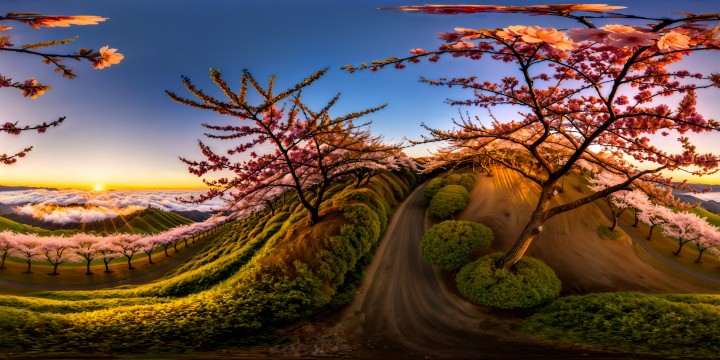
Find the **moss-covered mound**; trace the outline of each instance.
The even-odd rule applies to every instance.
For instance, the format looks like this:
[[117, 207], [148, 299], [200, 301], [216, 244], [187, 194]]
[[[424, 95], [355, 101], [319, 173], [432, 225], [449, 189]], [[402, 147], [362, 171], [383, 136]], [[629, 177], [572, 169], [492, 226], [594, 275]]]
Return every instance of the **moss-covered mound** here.
[[435, 225], [426, 232], [421, 241], [420, 246], [421, 256], [430, 263], [444, 269], [454, 271], [459, 269], [469, 262], [470, 255], [477, 250], [487, 248], [491, 245], [493, 238], [492, 230], [485, 225], [474, 222], [448, 220]]
[[438, 191], [431, 201], [427, 212], [432, 216], [439, 219], [446, 219], [452, 216], [456, 213], [465, 208], [469, 200], [469, 194], [465, 187], [458, 185], [447, 185]]
[[498, 269], [495, 264], [504, 254], [496, 253], [479, 259], [464, 266], [455, 278], [458, 288], [463, 295], [480, 305], [502, 309], [531, 308], [548, 302], [558, 296], [561, 289], [561, 284], [554, 271], [539, 260], [525, 257], [509, 270]]
[[720, 349], [720, 297], [713, 295], [651, 295], [635, 293], [603, 293], [563, 297], [529, 318], [524, 322], [523, 327], [526, 331], [565, 341], [574, 341], [598, 347], [609, 347], [634, 353], [673, 356], [679, 358], [700, 357], [717, 358]]

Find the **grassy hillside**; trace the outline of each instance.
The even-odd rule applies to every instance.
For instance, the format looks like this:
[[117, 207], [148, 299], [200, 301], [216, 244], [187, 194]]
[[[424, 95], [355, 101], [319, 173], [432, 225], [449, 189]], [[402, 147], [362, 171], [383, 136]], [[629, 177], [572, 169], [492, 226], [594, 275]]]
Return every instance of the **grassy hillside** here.
[[175, 213], [153, 208], [148, 208], [125, 216], [120, 216], [113, 218], [85, 224], [80, 228], [87, 232], [91, 231], [109, 233], [121, 232], [124, 233], [131, 233], [152, 234], [161, 232], [182, 225], [194, 222]]
[[24, 224], [19, 223], [15, 221], [0, 216], [0, 231], [7, 230], [20, 233], [34, 233], [46, 235], [67, 235], [71, 234], [75, 232], [74, 230], [52, 230], [52, 231]]
[[227, 225], [198, 255], [160, 280], [145, 285], [125, 286], [109, 290], [49, 292], [37, 293], [32, 297], [0, 296], [0, 330], [5, 336], [0, 337], [0, 353], [50, 352], [81, 351], [85, 354], [111, 351], [163, 353], [250, 343], [274, 338], [273, 329], [312, 314], [322, 308], [341, 305], [351, 300], [357, 283], [387, 225], [392, 212], [415, 184], [410, 174], [382, 174], [372, 178], [369, 184], [355, 190], [353, 180], [333, 186], [321, 208], [321, 221], [310, 228], [306, 210], [291, 196], [275, 213], [261, 212]]

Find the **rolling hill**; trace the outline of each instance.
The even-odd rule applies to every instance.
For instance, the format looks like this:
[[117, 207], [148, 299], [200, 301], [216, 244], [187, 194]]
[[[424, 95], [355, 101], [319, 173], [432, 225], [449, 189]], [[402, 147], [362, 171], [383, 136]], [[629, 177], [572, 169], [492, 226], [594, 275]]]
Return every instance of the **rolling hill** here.
[[125, 216], [119, 216], [114, 218], [83, 224], [78, 224], [80, 229], [87, 232], [92, 231], [110, 233], [118, 232], [125, 233], [158, 233], [178, 226], [192, 223], [193, 221], [173, 212], [165, 211], [158, 209], [149, 207]]

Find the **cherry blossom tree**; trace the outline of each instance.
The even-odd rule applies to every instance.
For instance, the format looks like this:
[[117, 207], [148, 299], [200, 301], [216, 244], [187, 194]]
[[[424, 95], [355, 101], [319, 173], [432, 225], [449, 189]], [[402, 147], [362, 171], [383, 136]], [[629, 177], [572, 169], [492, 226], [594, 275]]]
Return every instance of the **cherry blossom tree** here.
[[697, 237], [693, 240], [699, 251], [698, 256], [695, 261], [697, 263], [701, 263], [702, 255], [706, 250], [720, 246], [720, 229], [706, 222], [701, 229], [701, 236]]
[[102, 260], [104, 264], [105, 268], [105, 273], [109, 273], [113, 272], [109, 269], [109, 263], [114, 259], [118, 257], [122, 256], [120, 249], [117, 245], [113, 244], [112, 241], [102, 241], [98, 249], [98, 254]]
[[703, 229], [708, 225], [706, 219], [699, 216], [693, 213], [683, 212], [672, 213], [669, 218], [667, 223], [663, 224], [664, 234], [667, 236], [676, 238], [678, 241], [678, 249], [672, 253], [678, 257], [684, 245], [689, 242], [697, 240], [699, 237], [703, 236]]
[[[406, 6], [392, 10], [431, 14], [518, 13], [559, 17], [580, 27], [561, 30], [536, 26], [515, 25], [500, 29], [481, 29], [458, 28], [451, 32], [441, 34], [442, 45], [436, 50], [411, 49], [409, 56], [376, 61], [358, 67], [346, 66], [349, 72], [364, 69], [376, 70], [390, 66], [401, 68], [424, 59], [435, 62], [444, 56], [501, 62], [515, 66], [518, 76], [506, 76], [498, 80], [490, 81], [473, 76], [422, 81], [431, 85], [463, 88], [472, 91], [473, 99], [448, 100], [451, 105], [472, 106], [490, 111], [495, 107], [511, 106], [520, 109], [518, 118], [484, 121], [478, 117], [454, 121], [456, 128], [449, 130], [427, 128], [430, 134], [418, 143], [446, 141], [451, 149], [465, 148], [479, 151], [488, 146], [519, 146], [532, 164], [528, 169], [488, 153], [494, 162], [523, 176], [538, 187], [540, 196], [530, 218], [510, 250], [498, 261], [497, 266], [508, 270], [522, 258], [548, 219], [624, 189], [638, 180], [675, 186], [663, 173], [677, 169], [699, 177], [717, 170], [718, 155], [700, 152], [692, 141], [692, 134], [720, 131], [720, 123], [702, 116], [696, 109], [698, 94], [705, 89], [720, 86], [720, 75], [704, 69], [684, 70], [680, 64], [684, 58], [693, 53], [716, 51], [720, 46], [718, 14], [684, 14], [675, 18], [656, 18], [612, 12], [624, 7], [593, 4], [559, 4], [526, 6], [454, 5]], [[623, 176], [625, 180], [595, 193], [564, 203], [558, 203], [554, 197], [559, 181], [582, 159]], [[658, 137], [676, 136], [679, 152], [667, 145], [657, 146]], [[596, 22], [605, 22], [609, 19], [615, 22], [598, 28]], [[640, 169], [635, 166], [639, 161], [644, 166]], [[562, 148], [562, 152], [546, 150]]]
[[164, 239], [164, 233], [159, 233], [161, 234], [156, 234], [143, 237], [140, 241], [144, 244], [143, 248], [143, 252], [147, 255], [149, 264], [154, 264], [152, 257], [152, 252], [163, 243]]
[[24, 234], [16, 234], [14, 237], [14, 246], [10, 251], [11, 255], [25, 260], [27, 264], [27, 269], [26, 273], [32, 273], [31, 269], [32, 261], [40, 259], [44, 252], [42, 246], [43, 242], [34, 235]]
[[47, 260], [53, 267], [53, 272], [49, 275], [59, 275], [57, 269], [59, 265], [65, 262], [75, 262], [80, 261], [80, 257], [72, 251], [75, 245], [70, 238], [58, 237], [52, 236], [54, 237], [47, 237], [43, 242], [41, 249]]
[[78, 256], [85, 260], [86, 264], [86, 275], [91, 275], [93, 274], [90, 268], [91, 263], [104, 247], [103, 238], [94, 235], [83, 233], [77, 233], [70, 238], [73, 243], [73, 252]]
[[[98, 51], [83, 48], [74, 53], [62, 53], [43, 50], [50, 47], [67, 44], [77, 39], [77, 37], [72, 38], [19, 45], [15, 45], [9, 33], [12, 27], [5, 24], [13, 22], [26, 24], [35, 29], [58, 27], [67, 27], [73, 25], [93, 25], [108, 19], [97, 16], [66, 16], [46, 15], [34, 13], [20, 13], [16, 12], [0, 15], [0, 53], [12, 53], [41, 58], [42, 62], [51, 66], [66, 79], [72, 79], [77, 76], [73, 70], [65, 64], [63, 60], [70, 59], [80, 61], [85, 60], [90, 61], [94, 69], [102, 69], [118, 63], [125, 57], [108, 46], [101, 47]], [[23, 96], [36, 99], [52, 88], [41, 83], [33, 77], [26, 80], [14, 80], [3, 69], [0, 73], [0, 88], [13, 88], [22, 92]], [[49, 128], [59, 126], [66, 118], [61, 117], [56, 120], [35, 125], [21, 125], [17, 122], [6, 122], [0, 126], [0, 132], [13, 135], [17, 135], [25, 131], [36, 131], [43, 134]], [[0, 153], [0, 163], [7, 164], [12, 164], [32, 150], [32, 146], [12, 154]]]
[[640, 211], [638, 218], [642, 221], [650, 226], [648, 235], [646, 239], [650, 241], [654, 232], [654, 229], [659, 226], [663, 226], [669, 223], [670, 219], [674, 216], [673, 211], [664, 206], [649, 203], [644, 207], [639, 209]]
[[0, 263], [0, 269], [5, 269], [5, 261], [7, 256], [9, 252], [14, 246], [14, 240], [13, 242], [14, 233], [7, 231], [0, 232], [0, 252], [2, 253], [2, 257]]
[[[242, 73], [240, 91], [233, 92], [217, 70], [211, 70], [211, 79], [223, 92], [228, 100], [218, 100], [199, 89], [187, 78], [183, 78], [184, 85], [198, 100], [183, 98], [173, 92], [167, 91], [168, 96], [176, 101], [196, 108], [208, 110], [233, 118], [237, 123], [233, 125], [202, 125], [214, 133], [206, 134], [210, 139], [233, 140], [239, 142], [224, 155], [215, 151], [199, 140], [199, 147], [206, 160], [197, 161], [181, 158], [188, 166], [191, 173], [201, 177], [212, 172], [229, 172], [233, 176], [212, 180], [203, 179], [210, 189], [207, 193], [192, 201], [204, 201], [211, 198], [224, 197], [230, 201], [230, 207], [238, 211], [261, 202], [263, 196], [275, 188], [296, 192], [300, 202], [310, 214], [310, 223], [315, 225], [320, 219], [320, 208], [326, 191], [331, 184], [339, 179], [352, 174], [358, 167], [368, 167], [367, 163], [377, 163], [398, 151], [398, 147], [394, 145], [385, 145], [379, 137], [374, 137], [367, 129], [370, 123], [354, 124], [354, 120], [382, 109], [384, 105], [334, 117], [329, 113], [340, 98], [338, 94], [319, 110], [310, 109], [302, 100], [302, 91], [325, 74], [327, 70], [318, 71], [294, 86], [276, 94], [272, 77], [265, 88], [245, 69]], [[260, 102], [254, 105], [249, 102], [248, 89], [253, 89], [260, 97]]]
[[142, 241], [142, 236], [135, 234], [118, 234], [110, 237], [110, 243], [117, 247], [117, 252], [126, 257], [128, 265], [128, 269], [133, 269], [131, 262], [132, 258], [137, 254], [143, 252], [145, 245]]

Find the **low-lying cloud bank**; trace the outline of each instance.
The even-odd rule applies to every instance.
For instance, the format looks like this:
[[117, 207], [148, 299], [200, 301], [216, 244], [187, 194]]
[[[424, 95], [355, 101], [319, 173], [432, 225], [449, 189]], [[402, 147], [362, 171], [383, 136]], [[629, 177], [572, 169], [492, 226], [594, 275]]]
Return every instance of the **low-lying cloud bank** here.
[[168, 211], [185, 211], [196, 210], [206, 212], [222, 209], [224, 205], [222, 200], [217, 199], [201, 204], [185, 204], [175, 198], [180, 197], [186, 198], [192, 195], [198, 195], [202, 192], [174, 191], [110, 191], [98, 192], [69, 189], [56, 190], [40, 189], [0, 192], [0, 203], [19, 206], [14, 207], [14, 211], [20, 214], [31, 216], [44, 221], [62, 224], [74, 222], [91, 222], [128, 214], [149, 206]]

